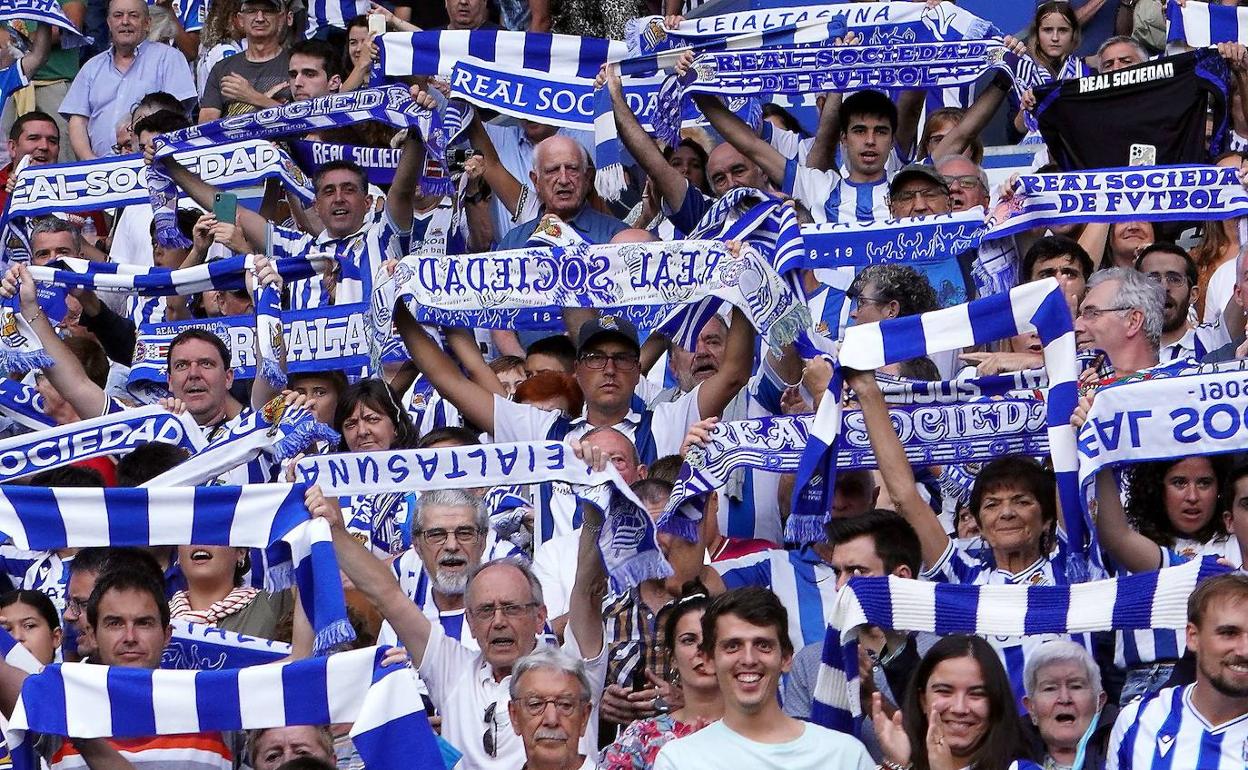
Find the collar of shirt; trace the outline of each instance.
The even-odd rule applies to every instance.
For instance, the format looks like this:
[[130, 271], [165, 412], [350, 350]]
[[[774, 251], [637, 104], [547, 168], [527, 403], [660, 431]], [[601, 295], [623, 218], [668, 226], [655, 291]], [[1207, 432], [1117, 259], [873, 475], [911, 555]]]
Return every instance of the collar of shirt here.
[[[639, 426], [641, 419], [641, 414], [634, 410], [630, 409], [629, 413], [612, 427], [626, 424], [635, 429]], [[578, 428], [587, 424], [587, 415], [588, 405], [583, 410], [582, 415], [571, 420], [572, 428]]]
[[[144, 50], [150, 47], [148, 40], [143, 40], [135, 47], [133, 56], [136, 60]], [[115, 62], [115, 45], [110, 43], [109, 47], [106, 52], [110, 63]]]
[[315, 243], [319, 246], [327, 246], [332, 245], [336, 246], [345, 245], [349, 245], [352, 241], [365, 233], [370, 224], [367, 216], [360, 228], [349, 235], [337, 238], [330, 235], [327, 230], [323, 230], [316, 238]]

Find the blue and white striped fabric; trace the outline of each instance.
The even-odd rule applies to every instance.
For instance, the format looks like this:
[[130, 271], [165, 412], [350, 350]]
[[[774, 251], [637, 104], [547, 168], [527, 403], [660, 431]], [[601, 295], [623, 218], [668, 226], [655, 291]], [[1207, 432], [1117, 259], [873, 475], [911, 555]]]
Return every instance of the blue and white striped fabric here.
[[305, 32], [305, 39], [324, 39], [330, 30], [346, 30], [349, 21], [359, 15], [369, 13], [369, 0], [309, 0], [308, 5], [308, 17]]
[[1167, 43], [1185, 44], [1193, 48], [1200, 48], [1224, 42], [1248, 42], [1248, 8], [1188, 0], [1183, 7], [1173, 0], [1168, 0], [1166, 11], [1168, 24]]
[[192, 452], [202, 450], [206, 444], [202, 431], [188, 414], [175, 415], [159, 406], [147, 406], [0, 440], [0, 483], [8, 482], [40, 472], [106, 455], [126, 453], [151, 441], [181, 446]]
[[61, 49], [71, 49], [91, 44], [93, 38], [83, 35], [66, 15], [60, 3], [56, 0], [0, 0], [0, 21], [22, 19], [47, 24], [61, 30], [60, 45]]
[[258, 374], [273, 388], [279, 390], [286, 388], [287, 378], [285, 367], [286, 353], [283, 325], [281, 315], [281, 292], [275, 284], [267, 283], [260, 286], [258, 280], [252, 291], [256, 328], [256, 346]]
[[[5, 734], [13, 747], [23, 746], [28, 732], [84, 738], [121, 738], [244, 730], [292, 725], [324, 725], [352, 722], [351, 738], [370, 770], [441, 770], [444, 766], [438, 745], [424, 712], [414, 671], [405, 667], [382, 668], [380, 663], [388, 648], [374, 647], [284, 664], [215, 671], [150, 670], [75, 663], [51, 666], [27, 678]], [[15, 768], [29, 767], [17, 760], [21, 752], [15, 751]]]
[[859, 714], [857, 632], [862, 625], [905, 631], [925, 631], [940, 634], [966, 633], [987, 636], [1018, 636], [1028, 634], [1073, 634], [1143, 628], [1185, 628], [1187, 621], [1187, 600], [1198, 581], [1230, 570], [1211, 557], [1177, 567], [1125, 577], [1064, 586], [986, 586], [943, 584], [893, 577], [853, 578], [839, 592], [829, 625], [812, 710], [812, 721], [830, 728], [851, 731], [853, 718]]
[[25, 428], [36, 431], [55, 426], [56, 422], [45, 413], [43, 399], [36, 389], [18, 381], [7, 378], [0, 378], [0, 415]]
[[[1033, 331], [1040, 335], [1049, 382], [1045, 397], [1050, 450], [1057, 479], [1066, 532], [1072, 552], [1067, 564], [1072, 583], [1086, 580], [1091, 573], [1089, 560], [1098, 558], [1092, 546], [1094, 537], [1081, 514], [1075, 435], [1068, 422], [1077, 402], [1077, 370], [1073, 322], [1067, 301], [1055, 278], [1020, 285], [1006, 294], [995, 295], [950, 308], [848, 328], [840, 350], [838, 366], [867, 371], [932, 353], [987, 343]], [[840, 421], [821, 411], [816, 418], [812, 436], [818, 433], [822, 441], [811, 441], [796, 483], [798, 491], [809, 485], [818, 468], [825, 468], [832, 459], [831, 444], [823, 444], [822, 436], [834, 437], [839, 431]]]
[[[147, 296], [189, 295], [211, 290], [241, 290], [246, 288], [245, 271], [251, 270], [254, 257], [250, 255], [225, 258], [186, 268], [175, 269], [90, 261], [76, 258], [57, 259], [58, 268], [48, 265], [28, 267], [35, 283], [67, 288], [82, 288], [97, 291], [115, 291]], [[308, 278], [318, 274], [333, 257], [317, 254], [304, 257], [289, 257], [276, 260], [275, 267], [284, 280], [290, 281]]]
[[833, 619], [837, 593], [837, 580], [833, 569], [808, 546], [797, 550], [774, 549], [711, 564], [720, 573], [727, 589], [749, 586], [765, 587], [775, 593], [788, 610], [789, 635], [796, 649], [823, 640]]
[[14, 639], [6, 629], [0, 627], [0, 654], [7, 664], [29, 674], [37, 673], [43, 668], [43, 664], [39, 662], [29, 650]]
[[265, 549], [268, 566], [264, 589], [275, 592], [298, 584], [301, 602], [316, 632], [316, 649], [320, 652], [354, 637], [345, 613], [345, 602], [327, 522], [310, 519], [303, 503], [305, 484], [253, 484], [245, 486], [216, 486], [151, 489], [131, 488], [55, 488], [16, 486], [0, 486], [0, 530], [18, 549], [47, 550], [93, 546], [216, 545]]
[[248, 410], [229, 425], [229, 429], [192, 457], [143, 484], [145, 488], [191, 486], [208, 483], [225, 473], [246, 464], [263, 453], [272, 466], [294, 457], [316, 441], [335, 445], [341, 438], [337, 432], [317, 420], [309, 405], [289, 406], [285, 394], [277, 396], [259, 410]]

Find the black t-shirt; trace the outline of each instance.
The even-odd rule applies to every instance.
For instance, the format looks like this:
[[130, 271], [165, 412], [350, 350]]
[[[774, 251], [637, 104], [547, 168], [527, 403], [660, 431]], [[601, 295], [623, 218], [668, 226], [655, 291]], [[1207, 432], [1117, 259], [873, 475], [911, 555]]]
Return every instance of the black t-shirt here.
[[220, 91], [221, 79], [228, 74], [237, 74], [242, 76], [260, 93], [282, 100], [282, 91], [286, 90], [289, 80], [289, 54], [283, 50], [278, 56], [263, 62], [252, 62], [247, 60], [245, 52], [230, 56], [218, 62], [209, 72], [200, 106], [221, 110], [224, 117], [246, 114], [257, 110], [253, 105], [239, 102], [227, 102]]
[[[1064, 81], [1035, 89], [1037, 121], [1053, 161], [1063, 170], [1075, 170], [1204, 162], [1221, 151], [1229, 136], [1229, 68], [1215, 50], [1203, 49], [1154, 60], [1119, 70]], [[1213, 109], [1214, 127], [1210, 143], [1206, 144], [1206, 118], [1209, 107]]]

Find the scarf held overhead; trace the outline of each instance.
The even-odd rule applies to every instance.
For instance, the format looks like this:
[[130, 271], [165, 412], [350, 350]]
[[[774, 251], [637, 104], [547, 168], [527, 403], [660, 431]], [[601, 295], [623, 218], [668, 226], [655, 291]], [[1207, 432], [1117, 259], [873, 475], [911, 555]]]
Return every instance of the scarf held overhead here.
[[341, 496], [430, 491], [451, 488], [462, 489], [557, 482], [577, 485], [578, 499], [601, 510], [606, 520], [598, 542], [613, 591], [621, 592], [648, 579], [670, 576], [671, 570], [656, 543], [654, 524], [645, 508], [611, 466], [596, 472], [574, 455], [568, 445], [558, 442], [519, 442], [448, 448], [325, 455], [304, 458], [296, 466], [299, 477], [308, 485], [318, 484], [324, 492]]
[[1175, 567], [1113, 579], [1059, 586], [945, 584], [894, 577], [853, 578], [837, 593], [813, 696], [812, 721], [835, 730], [852, 731], [853, 718], [859, 714], [858, 631], [865, 625], [902, 631], [1010, 637], [1028, 634], [1073, 634], [1115, 630], [1158, 629], [1183, 629], [1187, 623], [1187, 599], [1199, 581], [1230, 570], [1210, 557]]
[[255, 484], [244, 486], [214, 486], [149, 489], [133, 488], [57, 488], [14, 486], [0, 486], [0, 531], [23, 550], [51, 550], [93, 546], [216, 545], [266, 549], [265, 590], [276, 591], [298, 584], [302, 605], [316, 632], [316, 649], [320, 652], [354, 637], [345, 613], [345, 601], [327, 523], [311, 520], [303, 504], [305, 486], [297, 484]]
[[[125, 292], [145, 297], [184, 296], [211, 290], [246, 290], [245, 274], [253, 269], [253, 255], [225, 258], [186, 268], [175, 269], [97, 262], [75, 258], [62, 258], [43, 266], [29, 266], [34, 282], [68, 289], [79, 288], [101, 291]], [[314, 277], [334, 261], [333, 255], [310, 254], [305, 257], [288, 257], [275, 260], [275, 267], [285, 282]]]

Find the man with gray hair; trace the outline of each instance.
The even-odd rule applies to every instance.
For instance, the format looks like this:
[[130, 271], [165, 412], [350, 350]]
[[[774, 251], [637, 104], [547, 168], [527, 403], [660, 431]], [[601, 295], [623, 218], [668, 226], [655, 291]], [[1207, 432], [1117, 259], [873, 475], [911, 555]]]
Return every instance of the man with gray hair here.
[[[417, 499], [412, 522], [412, 546], [392, 562], [392, 567], [405, 593], [431, 621], [438, 621], [449, 638], [457, 640], [468, 649], [479, 650], [477, 642], [465, 629], [465, 597], [469, 573], [481, 563], [489, 528], [488, 512], [482, 499], [471, 491], [454, 489], [423, 492]], [[397, 637], [388, 622], [382, 625], [378, 640], [382, 644], [397, 644]]]
[[590, 770], [597, 766], [593, 750], [583, 755], [577, 745], [585, 733], [592, 711], [593, 689], [583, 661], [559, 649], [547, 647], [538, 649], [518, 662], [514, 668], [510, 684], [508, 709], [513, 730], [523, 741], [526, 770]]
[[568, 136], [554, 135], [542, 140], [534, 149], [530, 179], [542, 208], [538, 216], [513, 228], [501, 240], [498, 246], [499, 250], [522, 248], [537, 229], [546, 215], [555, 215], [589, 243], [607, 243], [620, 231], [627, 229], [627, 225], [616, 218], [600, 213], [587, 205], [592, 176], [587, 152], [581, 144]]
[[1114, 369], [1117, 378], [1157, 366], [1159, 362], [1159, 348], [1163, 324], [1165, 293], [1161, 286], [1136, 270], [1119, 267], [1095, 272], [1088, 281], [1088, 288], [1075, 321], [1076, 341], [1081, 349], [1097, 349], [1105, 353]]
[[1099, 47], [1096, 54], [1098, 71], [1102, 73], [1110, 72], [1148, 61], [1149, 55], [1144, 46], [1134, 39], [1123, 34], [1106, 39]]
[[989, 196], [987, 176], [981, 167], [963, 154], [950, 154], [936, 159], [934, 164], [937, 171], [946, 181], [950, 190], [951, 211], [960, 212], [976, 207], [988, 208]]
[[31, 249], [31, 264], [37, 266], [45, 265], [54, 260], [65, 258], [82, 258], [83, 244], [81, 229], [72, 222], [51, 215], [36, 218], [28, 231]]

